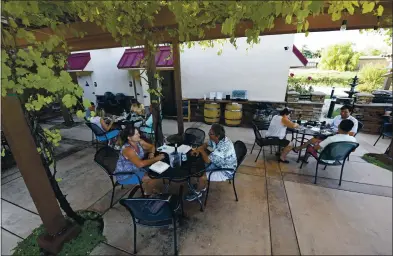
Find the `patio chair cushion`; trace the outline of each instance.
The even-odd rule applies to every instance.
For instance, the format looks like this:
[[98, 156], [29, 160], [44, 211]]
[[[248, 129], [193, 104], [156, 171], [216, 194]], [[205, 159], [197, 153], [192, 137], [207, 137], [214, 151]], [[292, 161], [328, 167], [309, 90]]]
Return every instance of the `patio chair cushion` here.
[[112, 130], [108, 132], [107, 131], [106, 135], [96, 136], [98, 141], [102, 142], [108, 140], [106, 139], [111, 139], [117, 137], [120, 132], [120, 130]]
[[136, 198], [122, 199], [121, 204], [127, 208], [132, 213], [135, 218], [136, 222], [141, 225], [150, 226], [164, 226], [172, 224], [173, 212], [179, 208], [180, 203], [180, 199], [177, 195], [161, 194], [159, 195], [154, 195], [148, 198]]

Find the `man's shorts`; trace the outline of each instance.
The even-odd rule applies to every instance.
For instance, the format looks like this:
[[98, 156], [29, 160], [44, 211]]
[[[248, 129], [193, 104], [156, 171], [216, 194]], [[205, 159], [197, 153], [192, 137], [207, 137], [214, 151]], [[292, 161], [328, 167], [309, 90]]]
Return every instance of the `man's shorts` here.
[[309, 145], [307, 148], [306, 152], [310, 154], [316, 158], [318, 158], [318, 153], [314, 146], [316, 146], [316, 145], [320, 145], [318, 144], [323, 140], [320, 140], [315, 143], [313, 144], [315, 145], [313, 146]]

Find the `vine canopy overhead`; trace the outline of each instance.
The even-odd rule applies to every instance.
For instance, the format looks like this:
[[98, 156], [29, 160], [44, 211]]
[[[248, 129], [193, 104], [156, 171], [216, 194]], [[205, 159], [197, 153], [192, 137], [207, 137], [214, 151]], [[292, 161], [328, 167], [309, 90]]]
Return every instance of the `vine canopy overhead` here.
[[[147, 41], [157, 43], [163, 43], [170, 42], [175, 38], [182, 42], [229, 38], [234, 45], [237, 37], [247, 37], [249, 43], [258, 43], [258, 37], [263, 34], [283, 34], [288, 33], [338, 30], [343, 20], [347, 20], [347, 29], [376, 28], [391, 27], [392, 3], [388, 1], [83, 1], [25, 1], [5, 1], [4, 5], [3, 18], [9, 21], [10, 26], [14, 23], [30, 30], [37, 41], [46, 41], [53, 35], [62, 34], [68, 45], [73, 51], [124, 46], [144, 45]], [[28, 39], [22, 36], [16, 39], [17, 45], [22, 46], [29, 44]]]

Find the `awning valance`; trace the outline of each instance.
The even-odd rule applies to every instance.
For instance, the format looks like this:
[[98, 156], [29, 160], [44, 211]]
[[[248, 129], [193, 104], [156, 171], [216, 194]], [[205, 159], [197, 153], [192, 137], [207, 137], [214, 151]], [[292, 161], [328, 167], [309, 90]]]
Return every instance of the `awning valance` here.
[[84, 52], [86, 53], [78, 53], [72, 54], [68, 56], [67, 61], [66, 69], [69, 71], [83, 71], [87, 65], [91, 58], [89, 52]]
[[[134, 48], [132, 49], [126, 49], [117, 66], [119, 70], [120, 69], [138, 69], [142, 68], [140, 65], [141, 60], [144, 58], [144, 48]], [[156, 67], [159, 69], [168, 68], [173, 68], [173, 58], [171, 55], [171, 50], [170, 46], [160, 46], [155, 56]]]
[[298, 49], [294, 44], [293, 47], [292, 51], [299, 60], [304, 66], [306, 66], [308, 62], [307, 58], [303, 55], [301, 51], [299, 50]]

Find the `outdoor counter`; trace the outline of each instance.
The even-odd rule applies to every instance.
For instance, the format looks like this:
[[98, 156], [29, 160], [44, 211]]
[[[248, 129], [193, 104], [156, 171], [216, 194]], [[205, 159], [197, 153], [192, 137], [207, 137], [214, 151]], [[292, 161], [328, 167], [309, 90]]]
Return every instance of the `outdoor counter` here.
[[354, 103], [354, 109], [353, 114], [358, 120], [364, 124], [364, 128], [363, 128], [362, 132], [374, 134], [379, 134], [379, 130], [381, 126], [382, 122], [382, 117], [385, 113], [385, 108], [392, 108], [392, 104], [388, 103], [376, 103], [362, 104], [358, 104]]
[[300, 117], [304, 118], [308, 120], [319, 120], [322, 111], [323, 103], [318, 102], [304, 101], [293, 102], [277, 101], [270, 101], [266, 100], [260, 101], [254, 101], [248, 100], [244, 101], [240, 100], [227, 100], [193, 99], [183, 99], [183, 101], [189, 101], [190, 107], [190, 120], [198, 122], [205, 122], [204, 115], [204, 109], [205, 103], [216, 103], [220, 105], [219, 123], [225, 124], [225, 110], [226, 104], [233, 103], [237, 103], [242, 105], [242, 115], [241, 122], [240, 126], [247, 127], [251, 127], [251, 124], [258, 105], [265, 103], [266, 104], [271, 104], [273, 108], [278, 109], [282, 109], [285, 107], [292, 109], [294, 118]]

